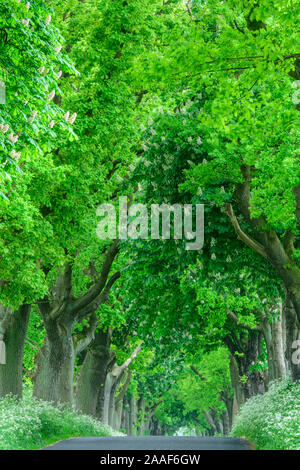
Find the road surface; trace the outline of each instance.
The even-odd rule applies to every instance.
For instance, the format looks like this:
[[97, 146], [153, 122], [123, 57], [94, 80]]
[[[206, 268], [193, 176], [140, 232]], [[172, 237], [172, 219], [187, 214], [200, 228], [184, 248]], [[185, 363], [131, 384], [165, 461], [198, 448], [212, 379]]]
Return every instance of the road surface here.
[[238, 438], [206, 437], [178, 437], [157, 436], [129, 437], [126, 436], [122, 437], [95, 437], [73, 438], [61, 441], [45, 448], [42, 450], [251, 450], [251, 445], [247, 440]]

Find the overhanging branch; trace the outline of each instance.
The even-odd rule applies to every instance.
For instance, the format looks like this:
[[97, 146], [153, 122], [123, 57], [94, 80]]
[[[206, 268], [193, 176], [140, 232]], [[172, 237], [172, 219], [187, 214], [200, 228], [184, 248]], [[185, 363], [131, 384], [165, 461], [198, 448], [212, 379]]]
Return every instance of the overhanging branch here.
[[225, 204], [225, 212], [229, 218], [237, 235], [238, 239], [242, 240], [246, 245], [266, 259], [267, 259], [267, 254], [263, 246], [258, 242], [251, 237], [241, 228], [236, 216], [234, 213], [233, 209], [231, 204]]

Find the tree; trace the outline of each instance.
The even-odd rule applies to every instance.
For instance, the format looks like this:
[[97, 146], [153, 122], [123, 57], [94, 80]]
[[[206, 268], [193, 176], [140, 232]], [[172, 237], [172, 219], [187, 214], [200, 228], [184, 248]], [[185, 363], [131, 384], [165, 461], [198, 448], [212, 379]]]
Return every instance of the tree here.
[[55, 138], [66, 130], [73, 132], [71, 127], [76, 116], [67, 121], [64, 110], [52, 101], [56, 93], [61, 93], [58, 82], [63, 72], [72, 74], [76, 72], [70, 60], [60, 50], [63, 39], [58, 30], [50, 24], [52, 12], [44, 1], [25, 4], [15, 1], [1, 3], [1, 70], [4, 74], [6, 90], [6, 102], [0, 108], [0, 144], [1, 148], [0, 199], [1, 248], [0, 267], [1, 304], [0, 309], [0, 332], [3, 355], [0, 368], [0, 384], [1, 395], [12, 393], [20, 396], [22, 389], [22, 358], [28, 320], [30, 303], [45, 292], [46, 286], [44, 275], [41, 269], [41, 260], [45, 260], [54, 255], [51, 228], [41, 220], [35, 195], [29, 194], [28, 188], [31, 184], [35, 169], [42, 168], [44, 172], [51, 172], [52, 160], [47, 154], [53, 145]]

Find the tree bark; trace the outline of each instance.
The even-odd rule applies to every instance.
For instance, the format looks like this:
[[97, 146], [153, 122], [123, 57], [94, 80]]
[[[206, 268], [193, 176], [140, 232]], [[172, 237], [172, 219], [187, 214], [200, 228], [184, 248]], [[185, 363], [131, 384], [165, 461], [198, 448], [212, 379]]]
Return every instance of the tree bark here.
[[73, 340], [72, 336], [74, 324], [74, 319], [67, 317], [56, 320], [43, 318], [46, 331], [46, 336], [43, 345], [38, 354], [36, 359], [34, 381], [34, 397], [51, 402], [55, 405], [59, 403], [68, 403], [72, 406], [73, 390], [73, 365], [74, 355]]
[[[294, 354], [296, 349], [300, 350], [300, 330], [298, 318], [294, 308], [294, 305], [287, 291], [284, 304], [283, 313], [285, 317], [286, 333], [286, 357], [289, 369], [291, 373], [292, 380], [295, 381], [300, 379], [300, 361], [295, 360]], [[298, 344], [298, 347], [294, 347]]]
[[30, 310], [30, 305], [23, 305], [17, 310], [11, 313], [1, 305], [0, 308], [0, 319], [4, 320], [5, 315], [7, 320], [2, 323], [3, 338], [6, 348], [6, 364], [0, 364], [0, 398], [10, 394], [14, 395], [20, 398], [22, 397], [22, 386], [23, 364], [23, 359], [24, 347], [28, 325]]
[[111, 330], [104, 331], [99, 329], [96, 333], [94, 341], [91, 344], [88, 351], [77, 379], [76, 390], [76, 408], [83, 413], [93, 416], [97, 416], [102, 419], [103, 418], [102, 413], [99, 408], [100, 401], [103, 402], [103, 394], [107, 372], [107, 369], [110, 358]]
[[114, 416], [113, 429], [118, 430], [120, 430], [121, 427], [124, 428], [124, 426], [122, 426], [122, 419], [124, 415], [123, 410], [124, 412], [124, 398], [129, 386], [131, 378], [132, 372], [133, 371], [129, 370], [125, 381], [122, 386], [120, 391], [115, 399], [115, 409]]
[[[224, 412], [225, 414], [223, 420], [223, 422], [226, 418], [226, 431], [227, 429], [227, 425], [229, 430], [228, 435], [230, 431], [231, 431], [233, 423], [234, 411], [234, 395], [228, 387], [228, 389], [222, 392], [221, 397], [222, 400], [225, 405], [226, 409]], [[228, 420], [228, 425], [227, 423]]]
[[231, 430], [231, 426], [230, 419], [227, 409], [225, 409], [222, 414], [223, 430], [224, 435], [227, 436], [228, 436]]
[[138, 428], [137, 433], [142, 436], [144, 435], [145, 421], [145, 401], [143, 396], [141, 396], [138, 401]]
[[124, 373], [131, 363], [134, 360], [141, 349], [142, 343], [132, 352], [130, 357], [120, 366], [115, 363], [112, 365], [111, 370], [108, 370], [106, 377], [104, 389], [104, 396], [102, 400], [102, 403], [98, 402], [98, 410], [99, 416], [105, 424], [109, 424], [113, 422], [114, 403], [116, 389]]
[[[224, 342], [228, 348], [232, 356], [231, 363], [231, 371], [232, 385], [235, 391], [237, 402], [239, 406], [246, 400], [251, 397], [264, 392], [264, 384], [262, 375], [258, 371], [254, 370], [251, 371], [251, 365], [256, 363], [258, 358], [261, 343], [262, 333], [255, 330], [251, 330], [239, 340], [237, 336], [233, 337], [228, 336], [224, 338]], [[236, 370], [235, 364], [238, 366]]]
[[137, 398], [132, 395], [130, 396], [129, 405], [130, 406], [129, 413], [129, 435], [132, 436], [136, 436], [137, 434]]
[[[44, 400], [51, 401], [55, 406], [59, 403], [67, 403], [73, 406], [73, 376], [74, 362], [77, 352], [74, 348], [73, 330], [75, 323], [89, 317], [93, 316], [100, 306], [107, 300], [111, 288], [120, 275], [118, 271], [108, 279], [109, 273], [118, 250], [118, 241], [114, 241], [106, 253], [100, 273], [86, 292], [78, 298], [74, 298], [72, 283], [72, 267], [70, 263], [66, 264], [64, 271], [60, 273], [49, 295], [39, 301], [39, 307], [46, 331], [45, 341], [37, 357], [34, 382], [34, 396]], [[89, 342], [92, 337], [88, 336]]]
[[282, 314], [280, 320], [273, 320], [271, 323], [266, 317], [262, 324], [262, 329], [264, 337], [267, 350], [268, 364], [268, 381], [270, 381], [284, 377], [286, 373], [286, 367], [284, 353], [284, 341], [282, 323]]

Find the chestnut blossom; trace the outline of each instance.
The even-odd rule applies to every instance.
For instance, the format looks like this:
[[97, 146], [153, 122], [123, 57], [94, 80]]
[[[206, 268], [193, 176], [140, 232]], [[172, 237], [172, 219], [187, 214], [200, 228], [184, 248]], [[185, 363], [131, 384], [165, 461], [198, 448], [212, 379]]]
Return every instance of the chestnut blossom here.
[[54, 98], [55, 94], [55, 90], [52, 90], [50, 94], [49, 92], [48, 99], [51, 100]]
[[73, 123], [75, 122], [77, 115], [76, 111], [71, 117], [69, 120], [70, 125], [71, 124], [75, 124]]

